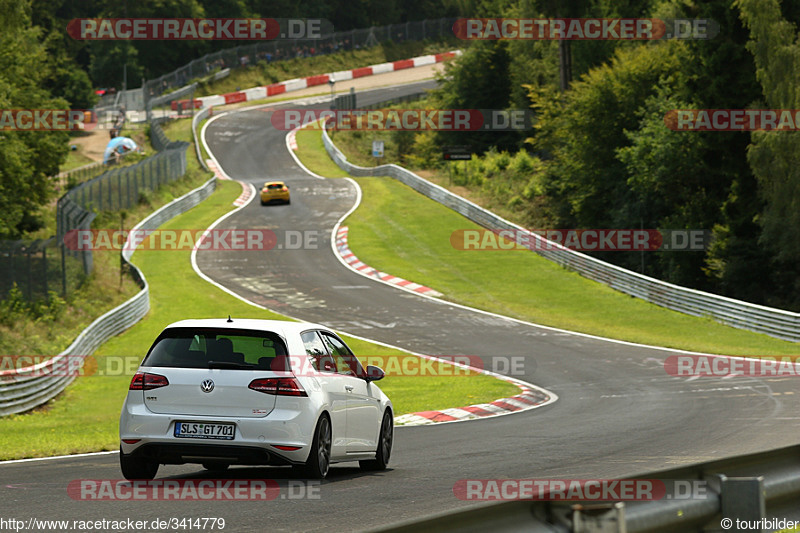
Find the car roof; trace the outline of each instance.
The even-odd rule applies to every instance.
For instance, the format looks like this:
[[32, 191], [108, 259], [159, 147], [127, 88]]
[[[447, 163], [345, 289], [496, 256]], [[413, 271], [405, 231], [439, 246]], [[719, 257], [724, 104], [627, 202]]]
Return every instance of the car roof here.
[[220, 318], [218, 319], [187, 319], [170, 324], [164, 329], [175, 328], [215, 328], [237, 330], [259, 330], [276, 332], [285, 337], [292, 334], [299, 334], [304, 331], [311, 329], [324, 329], [329, 330], [331, 329], [316, 323], [278, 320], [252, 319], [232, 318], [230, 323], [228, 318]]

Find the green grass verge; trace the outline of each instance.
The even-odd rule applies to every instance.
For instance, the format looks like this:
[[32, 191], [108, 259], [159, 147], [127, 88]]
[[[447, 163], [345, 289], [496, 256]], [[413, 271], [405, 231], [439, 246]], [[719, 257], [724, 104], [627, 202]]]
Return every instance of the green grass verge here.
[[329, 157], [324, 147], [320, 130], [316, 129], [302, 129], [297, 132], [296, 136], [298, 147], [296, 154], [300, 160], [307, 168], [320, 175], [331, 178], [347, 177], [350, 175], [337, 166]]
[[[361, 261], [385, 272], [429, 286], [443, 293], [448, 300], [545, 325], [633, 342], [711, 353], [747, 355], [797, 355], [800, 351], [798, 344], [722, 325], [709, 318], [699, 318], [672, 311], [623, 294], [565, 269], [527, 250], [465, 251], [454, 249], [449, 240], [455, 230], [481, 228], [466, 218], [390, 178], [356, 178], [363, 191], [362, 205], [344, 222], [350, 227], [349, 246]], [[308, 130], [298, 133], [298, 154], [302, 162], [313, 171], [324, 176], [345, 175], [326, 155], [319, 131]]]
[[72, 150], [68, 152], [67, 159], [60, 167], [60, 171], [63, 172], [75, 169], [95, 162], [94, 160], [83, 153], [81, 147], [79, 146], [78, 150]]
[[[118, 449], [117, 423], [131, 375], [114, 376], [93, 376], [80, 378], [59, 397], [39, 411], [0, 419], [0, 460]], [[280, 319], [285, 317], [246, 304], [194, 275], [189, 262], [190, 251], [137, 251], [132, 260], [144, 272], [150, 286], [151, 310], [147, 317], [124, 333], [105, 343], [94, 356], [100, 358], [111, 355], [141, 358], [157, 335], [167, 324], [183, 318], [208, 318], [225, 316]], [[379, 385], [392, 399], [397, 414], [466, 405], [489, 401], [518, 393], [517, 387], [490, 376], [401, 376], [388, 376]], [[217, 218], [231, 208], [231, 203], [241, 192], [240, 184], [233, 182], [220, 182], [218, 190], [202, 204], [164, 225], [164, 229], [206, 228]], [[356, 339], [344, 337], [357, 354], [372, 355], [403, 354], [398, 351]]]

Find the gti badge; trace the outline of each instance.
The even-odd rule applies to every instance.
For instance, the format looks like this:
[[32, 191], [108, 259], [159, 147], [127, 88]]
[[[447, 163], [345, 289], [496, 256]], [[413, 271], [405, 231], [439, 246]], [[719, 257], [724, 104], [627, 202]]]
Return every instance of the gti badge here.
[[212, 392], [214, 388], [214, 384], [213, 380], [209, 379], [205, 380], [201, 383], [201, 390], [206, 393], [208, 393]]

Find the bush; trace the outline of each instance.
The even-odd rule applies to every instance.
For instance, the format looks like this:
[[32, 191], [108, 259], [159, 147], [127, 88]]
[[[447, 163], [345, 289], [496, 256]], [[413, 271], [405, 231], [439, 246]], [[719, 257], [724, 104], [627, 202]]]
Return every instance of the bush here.
[[435, 141], [435, 137], [433, 132], [427, 131], [415, 135], [412, 148], [407, 158], [408, 163], [413, 167], [418, 168], [436, 166], [440, 150]]

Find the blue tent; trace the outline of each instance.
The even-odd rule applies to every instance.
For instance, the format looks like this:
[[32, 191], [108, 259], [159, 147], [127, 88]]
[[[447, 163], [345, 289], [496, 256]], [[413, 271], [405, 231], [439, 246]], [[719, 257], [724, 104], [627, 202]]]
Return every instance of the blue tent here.
[[131, 139], [127, 137], [115, 137], [109, 141], [105, 150], [103, 158], [104, 163], [109, 164], [115, 160], [115, 153], [123, 154], [137, 149], [138, 145]]

